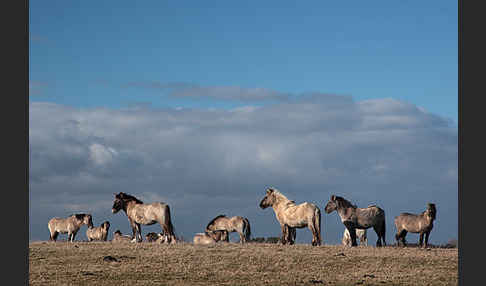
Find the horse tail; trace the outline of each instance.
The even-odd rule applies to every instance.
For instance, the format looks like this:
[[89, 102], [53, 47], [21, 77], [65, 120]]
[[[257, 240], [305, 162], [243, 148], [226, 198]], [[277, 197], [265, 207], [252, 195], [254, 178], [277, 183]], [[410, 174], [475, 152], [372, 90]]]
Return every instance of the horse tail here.
[[246, 241], [249, 241], [250, 239], [251, 233], [251, 229], [250, 224], [247, 218], [243, 218], [244, 223], [244, 227], [245, 237]]
[[169, 205], [166, 205], [167, 209], [167, 222], [165, 226], [163, 226], [165, 232], [168, 232], [165, 234], [172, 238], [173, 237], [176, 241], [177, 239], [177, 238], [175, 234], [175, 229], [172, 223], [170, 209]]
[[314, 212], [313, 222], [314, 226], [317, 236], [318, 242], [317, 240], [317, 245], [321, 245], [322, 241], [321, 234], [321, 214], [320, 210], [316, 205], [316, 208]]
[[381, 225], [381, 237], [384, 245], [386, 246], [386, 240], [385, 242], [386, 232], [386, 224], [385, 213], [383, 209], [382, 211], [383, 219]]

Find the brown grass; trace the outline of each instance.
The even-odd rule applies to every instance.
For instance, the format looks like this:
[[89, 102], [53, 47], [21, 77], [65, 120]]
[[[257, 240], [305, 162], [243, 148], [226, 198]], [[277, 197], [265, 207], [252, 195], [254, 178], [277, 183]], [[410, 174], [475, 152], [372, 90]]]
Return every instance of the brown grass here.
[[[351, 248], [335, 245], [328, 245], [317, 247], [301, 244], [289, 246], [261, 243], [253, 243], [242, 245], [236, 243], [220, 244], [209, 246], [196, 246], [189, 243], [182, 243], [174, 245], [163, 245], [151, 243], [131, 243], [113, 244], [109, 242], [76, 242], [72, 244], [67, 242], [32, 242], [29, 246], [29, 285], [271, 285], [458, 285], [458, 249], [432, 248], [428, 249], [387, 247], [382, 248], [362, 247]], [[117, 262], [103, 261], [105, 256], [113, 256]]]

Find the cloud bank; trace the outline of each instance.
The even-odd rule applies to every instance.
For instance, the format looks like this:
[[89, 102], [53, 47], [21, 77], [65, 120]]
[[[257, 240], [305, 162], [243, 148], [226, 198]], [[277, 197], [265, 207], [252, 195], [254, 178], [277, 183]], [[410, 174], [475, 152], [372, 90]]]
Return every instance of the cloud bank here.
[[[317, 204], [322, 212], [322, 234], [324, 243], [339, 243], [344, 228], [336, 213], [324, 214], [324, 205], [332, 194], [343, 196], [361, 207], [376, 203], [385, 210], [387, 222], [387, 243], [394, 243], [393, 218], [402, 212], [418, 213], [424, 210], [427, 202], [435, 202], [438, 210], [437, 220], [430, 238], [431, 243], [441, 243], [457, 236], [458, 158], [457, 130], [445, 119], [428, 113], [414, 105], [392, 99], [379, 99], [356, 102], [347, 96], [321, 95], [257, 107], [249, 106], [228, 110], [134, 108], [121, 110], [102, 108], [83, 109], [42, 102], [31, 102], [29, 116], [30, 240], [44, 240], [48, 238], [47, 221], [54, 216], [66, 216], [75, 212], [92, 212], [96, 226], [105, 220], [111, 221], [113, 230], [131, 231], [124, 213], [111, 214], [113, 193], [122, 191], [136, 196], [145, 202], [163, 201], [169, 204], [177, 234], [189, 241], [195, 233], [201, 232], [209, 220], [220, 214], [246, 216], [251, 222], [253, 237], [280, 236], [280, 228], [271, 209], [261, 210], [258, 205], [268, 187], [275, 187], [298, 203], [308, 201]], [[298, 242], [310, 243], [311, 236], [308, 230], [297, 230]], [[264, 90], [245, 93], [248, 98], [277, 96]], [[144, 233], [160, 230], [155, 226], [141, 226]], [[369, 240], [373, 245], [377, 235], [369, 229]], [[221, 94], [210, 92], [215, 96], [226, 96], [231, 90], [221, 89]], [[412, 234], [407, 239], [412, 242], [419, 237]], [[83, 228], [77, 239], [85, 239]]]

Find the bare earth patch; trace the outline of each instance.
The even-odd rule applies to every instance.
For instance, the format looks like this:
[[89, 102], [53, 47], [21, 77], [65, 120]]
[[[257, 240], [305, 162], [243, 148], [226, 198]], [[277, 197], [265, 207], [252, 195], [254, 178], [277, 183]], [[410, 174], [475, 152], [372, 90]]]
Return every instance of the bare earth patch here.
[[29, 285], [36, 285], [276, 285], [458, 285], [458, 248], [449, 249], [437, 248], [423, 249], [411, 247], [399, 248], [393, 246], [380, 248], [364, 247], [349, 248], [338, 245], [327, 245], [316, 247], [300, 244], [289, 246], [261, 243], [251, 243], [244, 245], [236, 243], [224, 243], [208, 246], [195, 245], [188, 243], [169, 245], [145, 243], [77, 242], [31, 242], [29, 246]]

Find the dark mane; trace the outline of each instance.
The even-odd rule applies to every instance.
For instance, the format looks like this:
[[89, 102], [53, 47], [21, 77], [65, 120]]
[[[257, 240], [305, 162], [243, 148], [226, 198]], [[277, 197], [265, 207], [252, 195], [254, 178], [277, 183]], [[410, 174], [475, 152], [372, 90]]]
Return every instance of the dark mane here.
[[87, 214], [81, 213], [83, 214], [73, 214], [70, 216], [74, 216], [77, 218], [75, 219], [82, 220], [83, 220], [86, 215]]
[[342, 197], [336, 196], [336, 201], [338, 202], [339, 206], [346, 208], [350, 207], [353, 208], [357, 208], [357, 206], [352, 204], [351, 202], [347, 200]]
[[143, 204], [143, 202], [135, 197], [131, 195], [121, 192], [119, 195], [121, 199], [125, 201], [125, 202], [132, 201], [133, 201], [137, 204]]
[[222, 217], [226, 217], [226, 215], [218, 215], [218, 216], [214, 218], [210, 221], [206, 227], [207, 230], [211, 224], [212, 225], [217, 219], [218, 219]]

